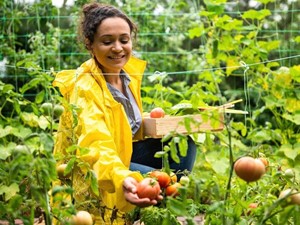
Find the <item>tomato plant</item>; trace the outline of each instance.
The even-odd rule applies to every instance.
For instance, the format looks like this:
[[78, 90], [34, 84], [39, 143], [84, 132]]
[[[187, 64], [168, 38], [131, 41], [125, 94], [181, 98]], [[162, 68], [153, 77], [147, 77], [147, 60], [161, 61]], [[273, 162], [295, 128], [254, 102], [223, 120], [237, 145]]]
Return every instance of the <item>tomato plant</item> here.
[[161, 188], [164, 188], [168, 186], [171, 181], [171, 179], [169, 175], [166, 172], [155, 170], [150, 173], [150, 177], [156, 178]]
[[157, 198], [161, 191], [159, 183], [154, 179], [149, 177], [144, 179], [138, 183], [137, 188], [137, 195], [141, 198], [148, 198], [152, 200]]
[[247, 182], [251, 182], [256, 181], [261, 178], [261, 177], [265, 172], [265, 165], [261, 160], [252, 158], [253, 157], [246, 156], [238, 159], [234, 164], [234, 168], [236, 175]]
[[153, 118], [163, 118], [165, 115], [165, 113], [163, 109], [159, 107], [157, 107], [155, 108], [150, 111], [150, 117]]

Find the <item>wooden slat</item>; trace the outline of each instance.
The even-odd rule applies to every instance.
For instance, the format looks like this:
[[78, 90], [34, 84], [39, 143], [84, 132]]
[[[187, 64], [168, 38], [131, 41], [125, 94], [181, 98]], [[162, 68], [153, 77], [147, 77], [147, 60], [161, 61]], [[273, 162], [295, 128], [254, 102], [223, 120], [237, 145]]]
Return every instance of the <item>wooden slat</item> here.
[[[222, 113], [219, 113], [219, 118], [211, 118], [205, 121], [200, 114], [195, 115], [175, 116], [166, 116], [163, 118], [156, 118], [144, 117], [144, 134], [148, 137], [159, 138], [163, 136], [172, 132], [183, 134], [193, 133], [197, 133], [211, 131], [219, 131], [224, 129], [224, 118]], [[185, 122], [185, 120], [189, 127], [190, 125], [190, 129], [186, 129]], [[213, 115], [218, 115], [217, 113]], [[190, 121], [189, 123], [186, 121]]]

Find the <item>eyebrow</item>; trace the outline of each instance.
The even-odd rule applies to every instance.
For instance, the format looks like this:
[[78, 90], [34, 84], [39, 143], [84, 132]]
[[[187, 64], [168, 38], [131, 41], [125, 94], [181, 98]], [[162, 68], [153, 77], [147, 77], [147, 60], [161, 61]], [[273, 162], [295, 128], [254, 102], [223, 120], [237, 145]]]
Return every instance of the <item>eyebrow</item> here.
[[[99, 36], [100, 38], [105, 37], [111, 37], [115, 35], [107, 34], [103, 34], [105, 35], [101, 35]], [[124, 33], [119, 36], [132, 36], [128, 33]]]

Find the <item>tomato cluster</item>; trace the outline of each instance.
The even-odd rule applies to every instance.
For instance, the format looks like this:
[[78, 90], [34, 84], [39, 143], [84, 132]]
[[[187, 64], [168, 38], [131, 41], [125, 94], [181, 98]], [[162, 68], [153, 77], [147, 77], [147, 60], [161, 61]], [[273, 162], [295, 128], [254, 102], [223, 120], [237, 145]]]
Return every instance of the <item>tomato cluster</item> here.
[[[151, 199], [155, 199], [161, 192], [162, 190], [162, 194], [166, 196], [172, 196], [174, 197], [179, 195], [179, 188], [183, 186], [185, 186], [189, 184], [189, 177], [187, 176], [183, 176], [181, 177], [179, 182], [176, 174], [172, 172], [169, 174], [163, 171], [159, 170], [155, 170], [151, 172], [150, 172], [146, 178], [145, 178], [139, 183], [137, 189], [138, 187], [137, 193], [139, 197], [147, 197]], [[159, 191], [157, 190], [158, 188], [159, 186]]]

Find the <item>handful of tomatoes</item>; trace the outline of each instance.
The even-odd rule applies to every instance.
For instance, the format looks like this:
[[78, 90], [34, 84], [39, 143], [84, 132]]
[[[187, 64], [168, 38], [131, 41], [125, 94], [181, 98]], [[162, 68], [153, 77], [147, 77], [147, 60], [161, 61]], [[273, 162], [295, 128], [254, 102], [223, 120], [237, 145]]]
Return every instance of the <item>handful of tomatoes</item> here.
[[188, 185], [189, 181], [189, 180], [188, 176], [183, 176], [181, 177], [179, 183], [177, 180], [177, 176], [176, 174], [172, 172], [169, 174], [163, 171], [157, 170], [155, 170], [148, 174], [149, 175], [140, 182], [137, 187], [137, 193], [140, 198], [143, 198], [156, 199], [157, 197], [160, 193], [162, 191], [165, 196], [172, 196], [174, 197], [179, 195], [179, 188], [183, 186], [184, 185]]

